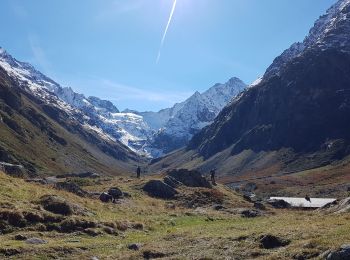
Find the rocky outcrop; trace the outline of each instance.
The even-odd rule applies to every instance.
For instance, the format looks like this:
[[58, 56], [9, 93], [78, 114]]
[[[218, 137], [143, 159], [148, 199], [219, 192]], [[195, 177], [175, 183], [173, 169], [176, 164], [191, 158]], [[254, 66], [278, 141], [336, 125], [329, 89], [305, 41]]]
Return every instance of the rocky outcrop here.
[[166, 184], [160, 180], [151, 180], [144, 185], [143, 190], [149, 194], [151, 196], [163, 199], [170, 199], [174, 198], [177, 193], [178, 195], [178, 192], [172, 187]]
[[182, 169], [177, 169], [179, 170], [174, 170], [170, 171], [167, 175], [172, 178], [186, 186], [191, 187], [195, 187], [212, 188], [212, 186], [206, 178], [202, 176], [202, 175], [199, 171]]
[[343, 260], [350, 259], [350, 245], [344, 245], [339, 248], [339, 249], [328, 254], [329, 255], [325, 258], [328, 260]]
[[321, 212], [332, 213], [337, 214], [346, 213], [350, 212], [350, 197], [344, 199], [339, 201], [335, 201], [334, 203], [329, 204], [318, 210]]
[[56, 188], [60, 190], [64, 190], [75, 194], [81, 197], [85, 197], [88, 196], [88, 192], [85, 191], [76, 184], [72, 182], [58, 182], [53, 186]]

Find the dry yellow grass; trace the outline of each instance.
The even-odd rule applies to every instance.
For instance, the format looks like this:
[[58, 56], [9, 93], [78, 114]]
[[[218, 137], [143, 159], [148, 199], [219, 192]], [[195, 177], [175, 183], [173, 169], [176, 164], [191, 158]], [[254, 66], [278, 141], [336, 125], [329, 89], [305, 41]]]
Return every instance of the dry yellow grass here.
[[[314, 212], [283, 210], [278, 211], [270, 210], [265, 216], [251, 219], [243, 218], [239, 215], [216, 211], [206, 207], [199, 209], [190, 209], [177, 207], [173, 210], [166, 206], [169, 202], [152, 198], [144, 194], [140, 188], [147, 179], [138, 180], [125, 177], [106, 180], [85, 188], [94, 191], [102, 191], [112, 186], [116, 186], [130, 193], [132, 197], [124, 200], [119, 204], [104, 204], [95, 199], [82, 198], [68, 192], [56, 190], [46, 186], [27, 183], [20, 179], [15, 179], [0, 173], [0, 205], [11, 204], [17, 210], [28, 210], [37, 208], [37, 202], [41, 196], [49, 194], [56, 194], [87, 209], [92, 215], [79, 218], [102, 222], [121, 222], [125, 221], [145, 224], [143, 230], [128, 229], [117, 236], [104, 234], [96, 237], [91, 237], [82, 233], [67, 234], [54, 232], [43, 232], [24, 230], [0, 236], [0, 250], [18, 249], [21, 254], [14, 255], [12, 259], [48, 259], [57, 257], [67, 259], [88, 259], [95, 256], [101, 259], [142, 259], [145, 251], [159, 252], [164, 254], [164, 259], [291, 259], [299, 255], [308, 256], [315, 256], [331, 248], [335, 248], [350, 241], [350, 215], [346, 213], [341, 215], [326, 215]], [[274, 250], [260, 249], [258, 240], [260, 236], [265, 234], [272, 234], [292, 241], [290, 245]], [[217, 189], [225, 195], [225, 205], [231, 209], [250, 206], [240, 196], [221, 186]], [[29, 245], [22, 241], [17, 241], [13, 239], [16, 234], [24, 234], [29, 237], [40, 237], [49, 242], [43, 245]], [[126, 248], [129, 243], [142, 243], [141, 251], [133, 251]]]

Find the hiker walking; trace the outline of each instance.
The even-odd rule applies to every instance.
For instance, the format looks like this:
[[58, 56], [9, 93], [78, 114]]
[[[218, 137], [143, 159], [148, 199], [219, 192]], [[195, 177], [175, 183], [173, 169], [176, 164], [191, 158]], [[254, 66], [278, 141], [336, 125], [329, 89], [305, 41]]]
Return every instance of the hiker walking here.
[[216, 171], [217, 170], [213, 169], [210, 171], [211, 181], [213, 185], [216, 185], [215, 177], [216, 173]]
[[136, 172], [137, 174], [137, 178], [140, 178], [141, 173], [141, 169], [140, 166], [138, 166]]
[[305, 200], [306, 200], [311, 203], [311, 199], [309, 195], [307, 195], [305, 196]]

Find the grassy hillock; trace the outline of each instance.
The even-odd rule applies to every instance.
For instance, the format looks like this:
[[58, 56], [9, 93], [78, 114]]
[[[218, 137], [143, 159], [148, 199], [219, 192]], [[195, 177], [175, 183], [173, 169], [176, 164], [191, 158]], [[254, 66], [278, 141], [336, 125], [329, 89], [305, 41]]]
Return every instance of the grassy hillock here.
[[[269, 208], [261, 211], [261, 216], [250, 218], [241, 217], [242, 209], [253, 209], [253, 204], [246, 201], [239, 195], [220, 185], [213, 191], [209, 189], [180, 187], [178, 190], [180, 195], [172, 200], [163, 200], [150, 197], [142, 191], [142, 187], [149, 179], [148, 177], [140, 180], [126, 177], [104, 178], [81, 183], [83, 189], [93, 192], [101, 192], [116, 186], [130, 195], [114, 203], [103, 203], [93, 197], [80, 197], [72, 193], [55, 189], [48, 185], [33, 184], [0, 173], [0, 254], [0, 258], [25, 259], [50, 259], [54, 258], [75, 259], [91, 259], [95, 256], [99, 259], [138, 259], [149, 258], [178, 259], [306, 259], [318, 256], [328, 249], [336, 248], [350, 240], [350, 214], [328, 214], [312, 211], [277, 210]], [[68, 214], [55, 214], [43, 204], [43, 200], [48, 195], [55, 195], [74, 210]], [[289, 242], [286, 245], [275, 249], [265, 249], [261, 247], [261, 237], [270, 234]], [[205, 199], [202, 194], [218, 197], [220, 207], [209, 198]], [[29, 244], [31, 238], [42, 239], [41, 243]], [[197, 202], [190, 207], [186, 206], [189, 200]], [[127, 248], [134, 243], [137, 250]]]

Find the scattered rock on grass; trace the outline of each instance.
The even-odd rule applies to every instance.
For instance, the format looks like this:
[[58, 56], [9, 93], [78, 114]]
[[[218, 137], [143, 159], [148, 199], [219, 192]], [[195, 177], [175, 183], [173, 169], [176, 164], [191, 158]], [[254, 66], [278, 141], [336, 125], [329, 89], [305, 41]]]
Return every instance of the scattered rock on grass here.
[[260, 202], [255, 202], [254, 204], [254, 208], [261, 210], [265, 210], [266, 208], [264, 204]]
[[63, 220], [60, 224], [60, 231], [66, 233], [71, 233], [77, 231], [82, 231], [91, 228], [96, 228], [98, 224], [92, 221], [88, 221], [80, 219], [65, 219], [67, 220]]
[[168, 256], [165, 253], [153, 251], [148, 250], [143, 252], [143, 256], [145, 259], [149, 259], [162, 258]]
[[136, 251], [140, 250], [140, 249], [142, 245], [138, 243], [131, 243], [133, 244], [129, 244], [128, 247], [127, 245], [128, 249]]
[[38, 213], [32, 212], [26, 212], [22, 214], [24, 214], [24, 218], [28, 221], [27, 222], [35, 224], [33, 223], [39, 223], [44, 221], [44, 220], [43, 216]]
[[108, 191], [108, 194], [112, 196], [114, 200], [115, 199], [119, 199], [123, 197], [123, 193], [119, 188], [115, 187], [112, 188], [111, 187]]
[[15, 236], [14, 239], [20, 241], [24, 241], [28, 239], [27, 237], [21, 234], [19, 234]]
[[134, 229], [139, 230], [143, 230], [144, 229], [144, 225], [141, 223], [133, 223], [132, 225], [131, 223], [131, 227]]
[[260, 237], [260, 247], [266, 249], [273, 249], [275, 248], [287, 246], [290, 242], [289, 240], [285, 240], [280, 238], [273, 235], [264, 235]]
[[65, 199], [58, 196], [52, 195], [46, 195], [42, 197], [41, 196], [40, 203], [44, 208], [46, 210], [56, 214], [65, 215], [72, 215], [74, 211], [72, 205], [65, 200]]
[[95, 237], [102, 234], [103, 233], [93, 228], [88, 228], [83, 231], [90, 236]]
[[27, 244], [39, 245], [40, 244], [45, 244], [48, 242], [44, 240], [39, 238], [30, 238], [25, 241]]
[[215, 204], [213, 207], [213, 209], [218, 211], [226, 209], [223, 205], [219, 204]]
[[10, 257], [21, 253], [22, 252], [18, 249], [12, 248], [1, 248], [0, 250], [0, 254], [6, 256], [6, 257]]
[[107, 193], [105, 192], [104, 192], [100, 194], [99, 198], [102, 202], [107, 203], [113, 200], [113, 197]]
[[106, 227], [103, 228], [103, 231], [108, 234], [111, 235], [117, 235], [118, 234], [116, 230], [114, 228], [106, 226]]
[[86, 197], [88, 194], [87, 192], [82, 189], [76, 184], [72, 182], [57, 182], [54, 187], [60, 190], [64, 190], [75, 194], [82, 197]]
[[292, 206], [289, 203], [283, 200], [269, 200], [268, 202], [272, 207], [280, 209], [290, 208]]
[[244, 210], [241, 212], [241, 216], [247, 218], [254, 218], [262, 215], [260, 211], [248, 209], [249, 210]]
[[329, 254], [328, 255], [326, 259], [329, 260], [343, 260], [350, 259], [350, 245], [343, 245], [336, 251], [334, 251]]
[[123, 232], [127, 230], [129, 227], [129, 223], [124, 221], [122, 222], [118, 222], [117, 224], [117, 228], [119, 231], [123, 231]]

